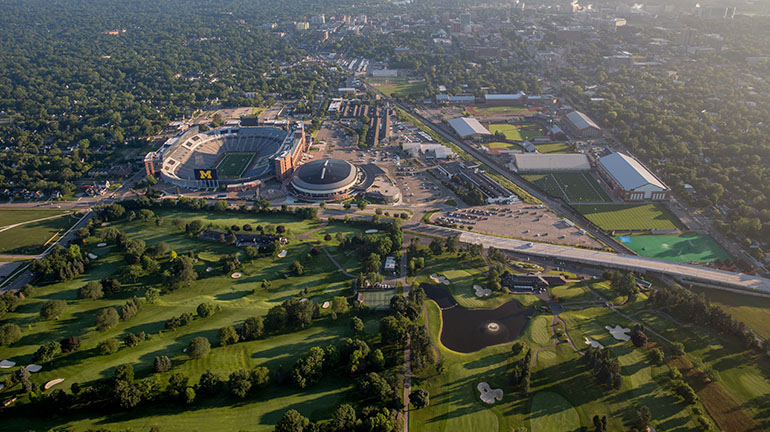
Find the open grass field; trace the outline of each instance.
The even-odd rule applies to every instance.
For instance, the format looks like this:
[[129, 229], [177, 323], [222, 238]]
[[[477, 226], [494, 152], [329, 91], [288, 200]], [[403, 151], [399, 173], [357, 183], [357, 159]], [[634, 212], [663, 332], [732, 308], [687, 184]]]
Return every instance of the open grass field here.
[[534, 144], [538, 152], [544, 154], [554, 153], [557, 154], [569, 153], [573, 153], [572, 149], [567, 143], [563, 142], [557, 142], [553, 143], [544, 143]]
[[255, 153], [247, 152], [234, 152], [225, 154], [216, 167], [218, 176], [222, 178], [239, 178], [248, 168], [255, 157]]
[[[57, 387], [67, 389], [73, 382], [84, 383], [111, 376], [115, 366], [128, 363], [134, 366], [138, 379], [151, 375], [154, 356], [168, 355], [173, 365], [171, 372], [156, 375], [163, 386], [171, 373], [184, 372], [194, 384], [206, 369], [226, 376], [235, 369], [263, 365], [273, 370], [281, 366], [286, 369], [312, 346], [321, 346], [353, 335], [346, 319], [328, 320], [328, 310], [321, 310], [321, 318], [308, 328], [224, 347], [216, 345], [218, 328], [229, 325], [238, 325], [248, 317], [264, 315], [269, 308], [293, 297], [304, 297], [318, 304], [340, 295], [349, 296], [350, 279], [341, 274], [324, 253], [305, 260], [305, 274], [284, 278], [291, 261], [305, 259], [316, 240], [290, 241], [285, 258], [264, 257], [250, 262], [243, 256], [242, 278], [234, 280], [222, 272], [218, 262], [223, 255], [241, 252], [233, 246], [189, 238], [168, 223], [169, 218], [199, 219], [242, 224], [284, 224], [296, 229], [298, 234], [318, 224], [281, 216], [272, 216], [178, 212], [167, 210], [162, 212], [167, 222], [159, 227], [153, 222], [121, 222], [114, 224], [132, 239], [145, 241], [148, 246], [163, 242], [179, 255], [193, 250], [198, 258], [195, 268], [200, 277], [189, 286], [165, 294], [154, 304], [145, 303], [137, 316], [101, 333], [94, 328], [94, 316], [104, 307], [119, 307], [132, 295], [143, 296], [147, 287], [158, 286], [158, 281], [144, 276], [135, 283], [121, 280], [126, 290], [119, 295], [95, 300], [78, 300], [77, 290], [88, 282], [118, 276], [125, 259], [111, 246], [96, 248], [97, 238], [90, 239], [85, 249], [100, 256], [87, 272], [74, 280], [43, 286], [35, 296], [24, 301], [15, 312], [5, 315], [3, 322], [14, 322], [22, 328], [22, 339], [12, 346], [0, 348], [0, 359], [11, 359], [21, 365], [31, 364], [33, 353], [42, 343], [76, 335], [84, 339], [80, 351], [59, 356], [30, 378], [37, 387], [54, 378], [64, 378], [65, 382]], [[285, 410], [293, 408], [313, 419], [328, 418], [330, 410], [343, 401], [350, 401], [348, 393], [352, 383], [334, 376], [302, 392], [291, 386], [270, 385], [259, 395], [236, 403], [225, 394], [204, 400], [192, 407], [169, 404], [159, 404], [142, 409], [142, 415], [83, 412], [62, 417], [46, 416], [3, 419], [3, 430], [44, 430], [60, 427], [82, 430], [96, 428], [144, 430], [156, 425], [171, 431], [207, 430], [216, 431], [247, 430], [270, 431]], [[213, 302], [221, 309], [211, 317], [199, 318], [175, 331], [164, 330], [164, 320], [185, 312], [195, 313], [197, 305], [206, 301]], [[115, 354], [99, 355], [96, 348], [101, 341], [113, 337], [121, 339], [127, 332], [145, 331], [150, 338], [134, 347], [124, 346]], [[183, 351], [191, 339], [198, 336], [209, 338], [213, 349], [206, 358], [191, 360]], [[41, 321], [38, 314], [43, 304], [52, 299], [66, 300], [68, 305], [59, 321]], [[325, 227], [352, 236], [357, 230], [335, 224]], [[272, 288], [265, 290], [260, 286], [264, 279], [272, 280]], [[0, 390], [0, 399], [4, 399], [16, 389]], [[0, 369], [0, 381], [14, 370]], [[380, 336], [375, 333], [366, 337], [373, 341]], [[164, 264], [170, 258], [162, 256], [159, 261]], [[324, 243], [333, 248], [334, 239]]]
[[689, 288], [697, 293], [703, 293], [713, 303], [721, 307], [735, 319], [744, 323], [759, 335], [765, 339], [770, 338], [770, 299], [766, 298], [740, 294], [737, 293], [698, 287]]
[[522, 141], [545, 135], [545, 130], [539, 125], [532, 123], [525, 123], [523, 124], [490, 124], [489, 129], [493, 134], [497, 132], [502, 132], [505, 136], [507, 140]]
[[718, 261], [731, 260], [731, 256], [709, 236], [694, 234], [681, 234], [679, 235], [637, 235], [618, 237], [623, 244], [642, 256], [678, 262], [707, 263]]
[[509, 143], [503, 142], [491, 142], [486, 145], [490, 148], [488, 149], [499, 150], [515, 150], [522, 151], [521, 147], [516, 144]]
[[46, 245], [54, 241], [77, 221], [77, 219], [65, 214], [61, 214], [60, 216], [45, 220], [27, 223], [0, 232], [0, 253], [9, 254], [36, 254], [41, 252], [45, 249]]
[[0, 211], [0, 229], [7, 226], [24, 222], [68, 213], [68, 211], [56, 209], [32, 210], [29, 209], [11, 210], [4, 209]]
[[384, 94], [389, 97], [408, 96], [424, 92], [426, 88], [425, 82], [411, 82], [404, 78], [375, 78], [373, 77], [365, 79], [368, 83]]
[[591, 293], [584, 283], [580, 282], [575, 282], [553, 287], [548, 290], [552, 298], [557, 298], [559, 302], [570, 302], [594, 300], [595, 296]]
[[564, 199], [570, 203], [591, 202], [612, 202], [609, 196], [590, 174], [580, 172], [578, 173], [559, 173], [537, 174], [526, 174], [521, 176], [539, 187], [550, 195]]
[[618, 204], [609, 204], [607, 205], [575, 205], [574, 208], [584, 215], [592, 222], [605, 231], [642, 230], [673, 230], [681, 227], [679, 220], [664, 206], [656, 204], [638, 204], [634, 205]]

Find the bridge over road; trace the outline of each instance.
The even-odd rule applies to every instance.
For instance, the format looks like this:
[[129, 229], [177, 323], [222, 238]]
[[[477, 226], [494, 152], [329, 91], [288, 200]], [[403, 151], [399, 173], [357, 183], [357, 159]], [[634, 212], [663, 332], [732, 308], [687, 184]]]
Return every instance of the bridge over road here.
[[481, 244], [485, 247], [491, 246], [520, 254], [549, 258], [568, 262], [629, 271], [665, 275], [682, 283], [709, 287], [724, 290], [765, 297], [770, 297], [770, 279], [693, 265], [676, 263], [644, 257], [541, 243], [530, 242], [456, 230], [451, 230], [460, 235], [459, 240], [464, 243]]

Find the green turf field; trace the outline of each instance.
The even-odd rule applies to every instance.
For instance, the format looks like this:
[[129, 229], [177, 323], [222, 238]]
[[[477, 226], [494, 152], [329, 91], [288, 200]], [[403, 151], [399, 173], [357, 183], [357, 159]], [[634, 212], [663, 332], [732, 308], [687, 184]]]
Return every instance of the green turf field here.
[[544, 129], [539, 125], [532, 123], [526, 123], [522, 124], [491, 124], [489, 127], [490, 132], [494, 133], [498, 132], [502, 132], [505, 136], [507, 140], [522, 141], [546, 135]]
[[216, 166], [217, 174], [220, 178], [240, 178], [248, 168], [255, 156], [255, 153], [251, 152], [235, 152], [225, 154], [225, 155]]
[[389, 97], [408, 96], [424, 92], [426, 88], [425, 82], [411, 82], [404, 78], [376, 78], [372, 77], [365, 80], [379, 91]]
[[538, 152], [544, 154], [555, 153], [559, 154], [562, 153], [574, 153], [570, 147], [567, 143], [563, 142], [557, 142], [555, 143], [546, 143], [534, 144]]
[[489, 142], [491, 143], [487, 144], [490, 149], [514, 150], [518, 150], [521, 151], [521, 147], [515, 144], [503, 142]]
[[68, 213], [68, 211], [56, 209], [34, 210], [25, 209], [15, 210], [10, 210], [4, 209], [0, 211], [0, 229], [6, 226], [49, 217]]
[[78, 220], [60, 212], [58, 216], [50, 219], [23, 224], [0, 232], [0, 253], [7, 254], [37, 254], [43, 251], [47, 245], [54, 241]]
[[526, 174], [521, 176], [539, 187], [550, 195], [564, 199], [571, 203], [590, 202], [612, 202], [609, 196], [590, 174], [582, 172], [577, 173], [560, 173], [538, 174]]
[[627, 204], [609, 205], [574, 205], [575, 209], [584, 215], [592, 222], [601, 228], [607, 231], [638, 230], [671, 230], [679, 228], [681, 224], [676, 217], [662, 205], [654, 204], [625, 205]]
[[[623, 242], [623, 244], [642, 256], [680, 262], [708, 263], [720, 260], [731, 260], [730, 255], [723, 249], [709, 236], [694, 234], [683, 234], [679, 235], [637, 235], [616, 237]], [[623, 240], [630, 237], [630, 243]]]

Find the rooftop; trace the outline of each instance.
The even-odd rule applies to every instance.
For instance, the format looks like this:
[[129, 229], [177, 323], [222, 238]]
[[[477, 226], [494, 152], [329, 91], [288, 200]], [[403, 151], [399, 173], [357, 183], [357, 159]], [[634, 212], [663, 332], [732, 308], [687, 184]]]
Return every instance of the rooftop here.
[[449, 125], [456, 131], [458, 135], [464, 138], [473, 135], [492, 135], [477, 119], [470, 117], [459, 117], [449, 120]]

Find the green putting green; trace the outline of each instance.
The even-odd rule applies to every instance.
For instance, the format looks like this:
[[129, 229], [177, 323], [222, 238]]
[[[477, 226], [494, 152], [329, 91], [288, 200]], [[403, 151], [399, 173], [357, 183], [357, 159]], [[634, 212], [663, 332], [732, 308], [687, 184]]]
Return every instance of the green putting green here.
[[655, 258], [678, 262], [710, 263], [719, 260], [730, 260], [731, 256], [710, 237], [696, 234], [683, 234], [679, 235], [643, 235], [622, 237], [617, 237], [623, 244], [642, 256]]

